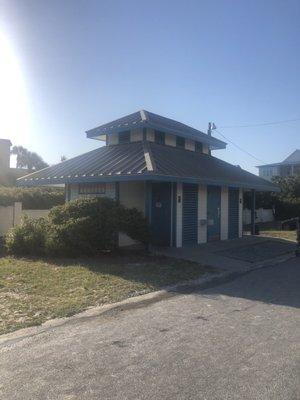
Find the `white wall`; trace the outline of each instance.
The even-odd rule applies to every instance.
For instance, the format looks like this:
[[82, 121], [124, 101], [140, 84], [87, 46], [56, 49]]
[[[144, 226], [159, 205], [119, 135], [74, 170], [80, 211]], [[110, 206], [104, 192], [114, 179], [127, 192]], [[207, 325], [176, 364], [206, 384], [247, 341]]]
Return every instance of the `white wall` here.
[[140, 211], [145, 212], [145, 186], [144, 182], [119, 182], [119, 199], [120, 203], [126, 207], [132, 208], [136, 208]]
[[207, 186], [205, 185], [199, 185], [198, 190], [198, 242], [199, 244], [208, 242], [207, 241]]
[[22, 203], [18, 202], [17, 202], [13, 204], [15, 205], [8, 206], [6, 207], [0, 206], [0, 236], [1, 236], [5, 235], [8, 231], [8, 230], [14, 226], [19, 224], [21, 220], [22, 207]]
[[225, 240], [228, 239], [228, 210], [228, 187], [222, 187], [221, 190], [221, 233], [220, 231], [221, 240]]
[[[119, 199], [120, 203], [126, 207], [131, 208], [135, 208], [144, 213], [145, 215], [145, 186], [144, 182], [119, 182]], [[119, 246], [123, 247], [124, 246], [128, 246], [137, 244], [137, 242], [133, 240], [125, 234], [121, 233], [119, 235]]]
[[20, 224], [23, 216], [27, 215], [29, 217], [35, 219], [39, 218], [44, 217], [48, 214], [50, 210], [22, 210], [22, 202], [17, 202], [10, 206], [4, 207], [0, 206], [0, 237], [7, 233], [9, 229]]

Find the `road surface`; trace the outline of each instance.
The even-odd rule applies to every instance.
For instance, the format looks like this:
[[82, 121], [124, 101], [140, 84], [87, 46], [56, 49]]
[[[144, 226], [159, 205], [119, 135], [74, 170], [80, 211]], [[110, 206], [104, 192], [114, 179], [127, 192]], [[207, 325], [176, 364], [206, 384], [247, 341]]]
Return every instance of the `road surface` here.
[[21, 339], [11, 340], [0, 345], [0, 398], [7, 400], [62, 399], [66, 400], [83, 399], [141, 400], [146, 399], [183, 399], [212, 400], [216, 399], [293, 400], [300, 399], [300, 365], [299, 361], [300, 325], [300, 262], [298, 258], [284, 263], [248, 273], [232, 281], [204, 290], [187, 290], [148, 304], [143, 304], [135, 308], [94, 317], [71, 320], [60, 326]]

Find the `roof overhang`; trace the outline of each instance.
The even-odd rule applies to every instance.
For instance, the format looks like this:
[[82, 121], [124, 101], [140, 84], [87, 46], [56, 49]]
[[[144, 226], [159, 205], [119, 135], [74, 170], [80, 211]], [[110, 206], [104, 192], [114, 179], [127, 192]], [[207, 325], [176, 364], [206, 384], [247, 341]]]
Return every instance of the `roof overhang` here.
[[280, 188], [276, 186], [270, 188], [270, 185], [255, 185], [247, 184], [244, 182], [228, 182], [220, 180], [204, 179], [206, 178], [200, 179], [192, 177], [185, 177], [185, 178], [173, 176], [161, 175], [146, 173], [124, 175], [92, 176], [65, 178], [33, 179], [31, 177], [27, 180], [23, 178], [22, 181], [17, 182], [17, 186], [35, 186], [59, 184], [74, 184], [85, 183], [108, 182], [142, 181], [155, 181], [166, 182], [189, 183], [230, 187], [247, 189], [248, 190], [252, 190], [274, 192], [280, 192]]

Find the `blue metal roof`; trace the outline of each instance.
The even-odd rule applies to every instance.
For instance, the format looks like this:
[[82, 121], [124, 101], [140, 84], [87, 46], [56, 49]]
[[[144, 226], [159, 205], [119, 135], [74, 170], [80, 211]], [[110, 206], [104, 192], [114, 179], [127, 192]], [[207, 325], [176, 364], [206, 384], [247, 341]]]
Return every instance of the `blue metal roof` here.
[[195, 140], [209, 145], [211, 149], [221, 149], [226, 148], [226, 143], [218, 139], [206, 134], [201, 131], [179, 122], [144, 110], [142, 110], [134, 113], [97, 127], [86, 132], [88, 138], [98, 138], [105, 135], [130, 129], [134, 129], [140, 127], [144, 128], [145, 127], [151, 128], [159, 130]]
[[21, 178], [17, 181], [19, 185], [28, 186], [68, 183], [114, 181], [143, 180], [156, 180], [186, 182], [220, 185], [270, 191], [278, 191], [277, 186], [242, 169], [209, 155], [169, 146], [161, 145], [151, 142], [135, 142], [127, 144], [108, 146], [104, 146], [74, 158], [36, 172]]

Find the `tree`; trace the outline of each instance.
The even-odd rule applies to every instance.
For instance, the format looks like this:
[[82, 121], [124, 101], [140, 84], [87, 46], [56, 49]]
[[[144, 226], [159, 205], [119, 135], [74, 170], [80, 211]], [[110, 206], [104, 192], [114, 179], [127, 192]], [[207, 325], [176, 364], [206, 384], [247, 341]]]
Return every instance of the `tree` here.
[[17, 168], [26, 168], [30, 170], [39, 170], [44, 168], [48, 166], [48, 164], [43, 160], [41, 156], [34, 152], [31, 152], [25, 148], [21, 146], [14, 146], [11, 151], [11, 154], [17, 155], [17, 159], [16, 164]]

